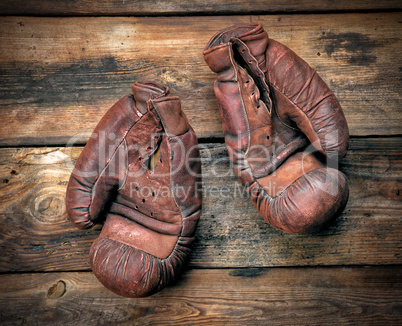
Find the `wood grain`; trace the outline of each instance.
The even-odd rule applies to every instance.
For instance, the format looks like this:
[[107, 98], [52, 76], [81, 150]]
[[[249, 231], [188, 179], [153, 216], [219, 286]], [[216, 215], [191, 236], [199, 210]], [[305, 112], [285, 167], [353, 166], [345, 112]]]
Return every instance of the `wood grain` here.
[[220, 270], [189, 270], [182, 275], [178, 283], [148, 298], [138, 299], [129, 299], [117, 296], [105, 289], [95, 278], [92, 273], [44, 273], [0, 276], [0, 317], [3, 325], [183, 325], [287, 325], [399, 325], [402, 321], [402, 268], [371, 267], [365, 268], [238, 269]]
[[73, 0], [69, 1], [53, 0], [43, 0], [39, 1], [31, 0], [3, 0], [0, 4], [0, 14], [16, 15], [132, 15], [191, 14], [226, 14], [265, 13], [282, 11], [286, 12], [301, 11], [313, 11], [317, 12], [355, 10], [386, 10], [401, 8], [400, 2], [395, 0], [385, 0], [381, 1], [367, 0], [345, 0], [331, 1], [319, 0], [315, 1], [281, 0], [276, 1], [256, 0], [249, 2], [238, 0], [225, 1], [221, 0], [205, 0], [201, 1], [181, 0], [171, 0], [139, 1], [129, 0], [125, 1], [109, 0], [88, 0], [84, 1]]
[[103, 0], [99, 1], [91, 0], [82, 1], [74, 0], [70, 1], [52, 0], [3, 0], [0, 4], [0, 14], [5, 15], [125, 15], [159, 15], [168, 14], [172, 15], [191, 14], [238, 14], [251, 13], [288, 12], [301, 11], [316, 12], [358, 10], [380, 10], [401, 9], [401, 2], [394, 0], [373, 1], [375, 0], [342, 0], [329, 2], [324, 0], [312, 1], [284, 0], [272, 1], [257, 0], [250, 2], [235, 0], [230, 1], [216, 0], [193, 1], [185, 0], [171, 0], [139, 1], [129, 0], [125, 1], [109, 0]]
[[0, 100], [0, 146], [63, 145], [67, 143], [84, 144], [98, 121], [110, 106], [122, 96], [131, 92], [131, 84], [137, 80], [149, 79], [168, 85], [174, 95], [180, 96], [183, 108], [199, 137], [222, 137], [221, 124], [213, 91], [213, 83], [215, 76], [204, 63], [202, 51], [211, 36], [224, 27], [243, 22], [260, 21], [271, 37], [287, 45], [314, 67], [334, 91], [343, 106], [352, 135], [400, 135], [402, 120], [400, 108], [401, 92], [400, 68], [401, 64], [401, 13], [372, 13], [361, 14], [226, 16], [158, 17], [72, 17], [68, 18], [30, 17], [3, 17], [0, 23], [0, 85], [2, 92]]
[[[194, 267], [211, 268], [289, 266], [400, 264], [402, 231], [401, 216], [402, 161], [401, 138], [364, 138], [352, 140], [351, 149], [339, 167], [345, 172], [350, 182], [350, 199], [344, 213], [326, 229], [313, 235], [287, 235], [273, 229], [262, 219], [241, 187], [230, 165], [225, 146], [221, 144], [202, 144], [203, 189], [204, 193], [203, 210], [190, 265]], [[91, 244], [100, 232], [100, 226], [84, 231], [75, 229], [68, 220], [64, 205], [65, 188], [74, 163], [82, 148], [49, 147], [45, 148], [0, 148], [0, 240], [0, 272], [57, 271], [89, 270], [88, 252]]]

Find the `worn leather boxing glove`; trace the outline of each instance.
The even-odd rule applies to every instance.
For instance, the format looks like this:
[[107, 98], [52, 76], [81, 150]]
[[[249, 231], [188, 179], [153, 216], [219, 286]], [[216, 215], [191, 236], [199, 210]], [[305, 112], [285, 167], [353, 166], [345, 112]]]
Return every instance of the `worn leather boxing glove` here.
[[132, 87], [133, 95], [122, 97], [102, 118], [78, 159], [68, 184], [66, 198], [67, 211], [73, 224], [80, 228], [91, 228], [95, 223], [105, 221], [99, 236], [92, 245], [90, 251], [90, 264], [95, 275], [104, 286], [117, 294], [128, 297], [141, 297], [150, 295], [160, 290], [175, 280], [188, 259], [201, 209], [200, 159], [197, 138], [181, 108], [179, 98], [170, 95], [168, 87], [148, 82], [135, 82]]
[[340, 105], [335, 96], [325, 83], [309, 65], [287, 47], [269, 38], [259, 22], [228, 27], [214, 35], [204, 50], [204, 58], [211, 70], [217, 74], [214, 89], [221, 116], [225, 141], [235, 172], [249, 194], [255, 206], [267, 222], [277, 229], [291, 233], [303, 233], [315, 231], [343, 210], [348, 198], [348, 186], [346, 176], [337, 169], [336, 160], [346, 154], [349, 138], [348, 127]]

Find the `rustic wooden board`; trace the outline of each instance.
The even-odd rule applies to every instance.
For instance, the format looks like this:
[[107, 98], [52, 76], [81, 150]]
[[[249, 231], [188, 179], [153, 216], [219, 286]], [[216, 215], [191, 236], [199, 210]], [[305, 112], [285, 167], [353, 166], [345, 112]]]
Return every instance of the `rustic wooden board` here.
[[362, 10], [388, 10], [401, 8], [401, 2], [394, 0], [385, 0], [381, 1], [369, 0], [341, 0], [328, 2], [324, 0], [311, 1], [287, 0], [268, 1], [264, 0], [256, 0], [249, 2], [238, 0], [205, 0], [201, 1], [181, 0], [169, 0], [139, 1], [129, 0], [125, 1], [109, 0], [103, 0], [99, 1], [92, 0], [80, 1], [76, 0], [66, 1], [44, 0], [3, 0], [0, 4], [0, 14], [5, 15], [101, 15], [141, 15], [182, 14], [202, 14], [206, 15], [210, 14], [257, 13], [263, 13], [283, 11], [288, 12], [298, 11], [321, 12], [329, 11]]
[[[349, 202], [342, 216], [323, 231], [312, 235], [288, 235], [272, 229], [261, 217], [243, 191], [232, 171], [224, 144], [203, 144], [203, 188], [204, 192], [203, 211], [197, 233], [197, 237], [190, 265], [194, 267], [211, 268], [285, 266], [350, 265], [365, 264], [369, 265], [400, 264], [402, 231], [401, 215], [402, 159], [401, 138], [364, 138], [352, 139], [350, 151], [340, 166], [349, 178], [351, 190]], [[88, 252], [91, 244], [99, 233], [100, 227], [84, 231], [76, 229], [71, 225], [66, 214], [64, 200], [66, 184], [74, 163], [82, 148], [51, 147], [47, 148], [0, 148], [0, 241], [0, 272], [89, 270]]]
[[3, 17], [0, 23], [0, 88], [2, 92], [0, 100], [0, 146], [63, 145], [67, 143], [84, 144], [96, 124], [109, 107], [122, 96], [129, 93], [132, 82], [145, 79], [154, 80], [169, 86], [173, 94], [180, 96], [183, 108], [199, 137], [222, 137], [221, 125], [212, 86], [215, 76], [204, 63], [202, 51], [209, 39], [220, 29], [240, 22], [261, 21], [271, 37], [289, 46], [314, 67], [335, 92], [344, 108], [352, 135], [400, 135], [402, 120], [400, 108], [401, 92], [400, 68], [401, 64], [401, 13], [358, 14], [230, 16], [156, 17], [97, 17], [77, 18]]
[[3, 325], [185, 325], [351, 325], [400, 325], [402, 321], [402, 268], [371, 267], [367, 268], [240, 269], [218, 270], [189, 270], [182, 275], [178, 283], [150, 297], [141, 299], [130, 299], [117, 296], [105, 289], [91, 273], [52, 273], [0, 275], [0, 317]]

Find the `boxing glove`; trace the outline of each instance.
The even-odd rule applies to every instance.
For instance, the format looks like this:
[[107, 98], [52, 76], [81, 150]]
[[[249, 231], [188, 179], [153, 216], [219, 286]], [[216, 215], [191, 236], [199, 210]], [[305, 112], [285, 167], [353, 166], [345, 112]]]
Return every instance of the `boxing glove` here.
[[110, 108], [100, 121], [76, 162], [67, 187], [66, 200], [67, 212], [73, 224], [82, 229], [89, 228], [96, 223], [104, 223], [100, 234], [90, 248], [90, 263], [94, 274], [105, 287], [118, 294], [127, 297], [144, 297], [155, 293], [175, 281], [188, 260], [201, 210], [201, 177], [200, 156], [196, 136], [181, 108], [179, 98], [170, 95], [168, 87], [149, 82], [135, 82], [132, 87], [133, 94], [122, 98]]
[[206, 62], [212, 71], [217, 73], [214, 89], [221, 116], [226, 146], [236, 174], [248, 193], [259, 212], [270, 225], [285, 232], [294, 233], [302, 233], [313, 232], [319, 229], [342, 211], [348, 199], [348, 186], [346, 176], [337, 169], [337, 160], [346, 154], [349, 138], [348, 126], [340, 105], [334, 94], [313, 69], [290, 49], [276, 41], [270, 39], [259, 22], [229, 27], [215, 34], [208, 43], [203, 53]]

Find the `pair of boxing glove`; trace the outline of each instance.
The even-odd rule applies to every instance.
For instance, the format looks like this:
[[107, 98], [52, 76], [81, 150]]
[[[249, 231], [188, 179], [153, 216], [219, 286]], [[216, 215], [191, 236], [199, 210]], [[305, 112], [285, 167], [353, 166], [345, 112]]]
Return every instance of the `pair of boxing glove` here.
[[[90, 228], [96, 223], [104, 223], [101, 233], [90, 248], [90, 264], [95, 275], [104, 286], [117, 294], [128, 297], [141, 297], [153, 294], [176, 280], [189, 258], [202, 204], [200, 155], [196, 136], [181, 108], [179, 98], [170, 95], [168, 87], [151, 82], [135, 82], [132, 87], [133, 94], [120, 99], [102, 118], [78, 159], [67, 186], [66, 205], [70, 219], [78, 228]], [[348, 187], [346, 177], [330, 164], [346, 154], [349, 136], [346, 121], [336, 97], [312, 68], [287, 47], [269, 38], [260, 24], [246, 24], [231, 27], [218, 32], [208, 43], [204, 52], [205, 61], [217, 77], [214, 88], [221, 117], [226, 146], [235, 172], [262, 217], [275, 228], [290, 233], [304, 233], [316, 231], [342, 211], [348, 199]]]

